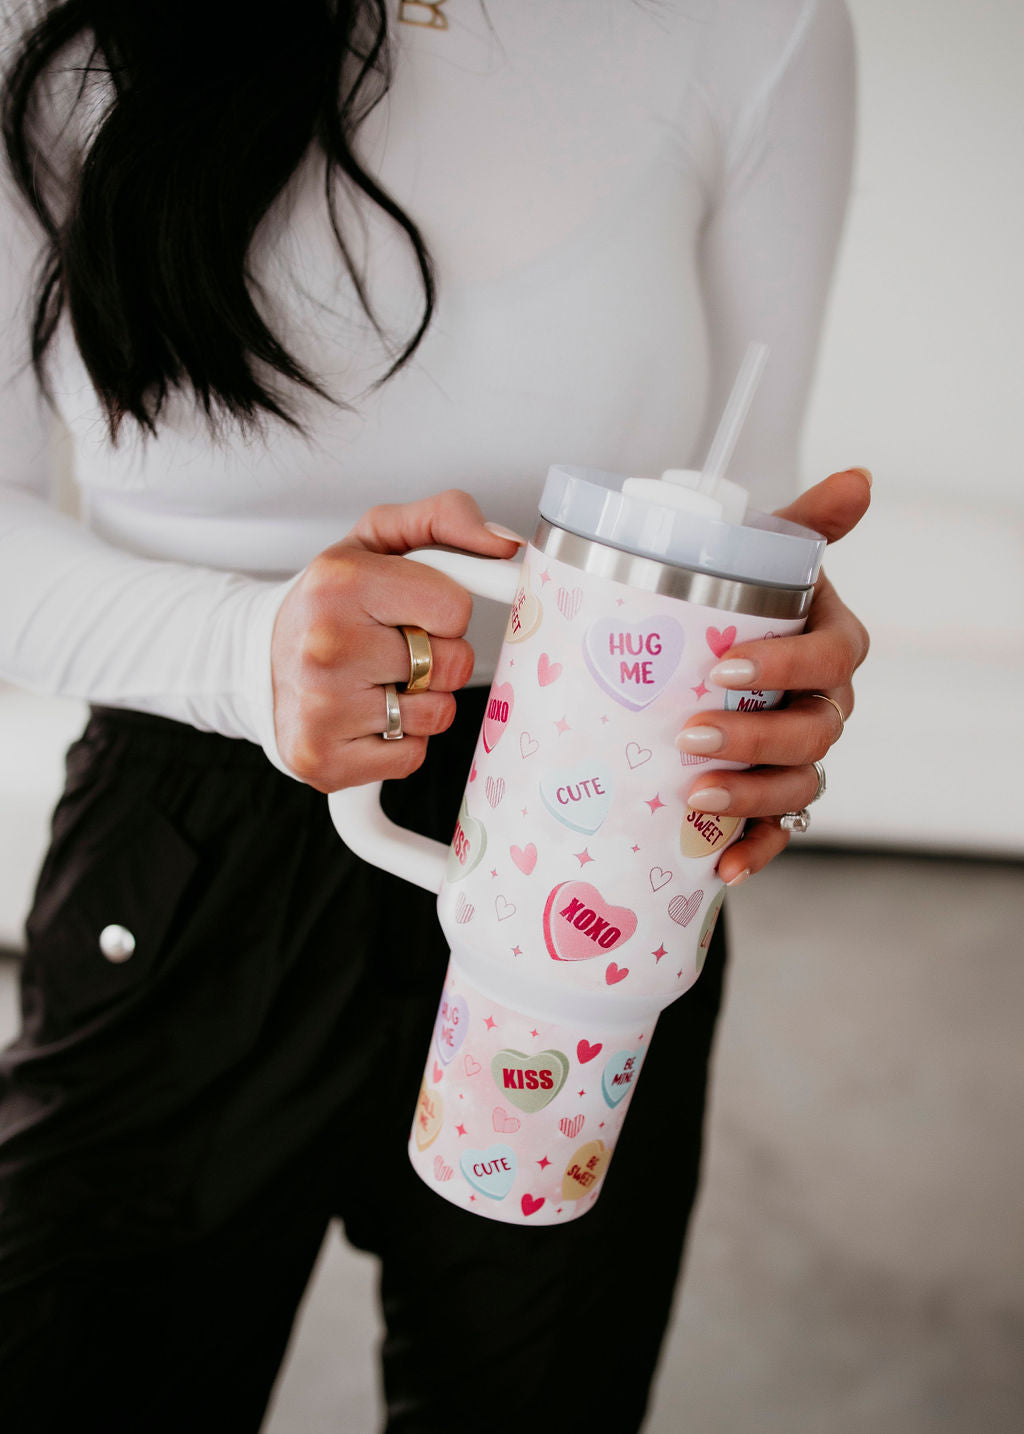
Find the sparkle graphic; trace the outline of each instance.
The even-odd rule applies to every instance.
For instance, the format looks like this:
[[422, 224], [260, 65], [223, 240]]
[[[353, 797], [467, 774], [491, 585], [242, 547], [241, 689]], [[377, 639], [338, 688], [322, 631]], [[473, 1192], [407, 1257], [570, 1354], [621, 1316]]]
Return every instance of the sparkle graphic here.
[[582, 1089], [578, 1091], [578, 1096], [582, 1097], [586, 1094], [585, 1090]]
[[604, 1128], [605, 1124], [604, 1120], [599, 1124], [599, 1128]]
[[543, 1169], [547, 1167], [551, 1163], [546, 1156], [536, 1162]]
[[530, 1033], [533, 1038], [536, 1038], [538, 1035], [538, 1031], [535, 1029], [530, 1032]]
[[681, 970], [677, 972], [677, 979], [681, 979], [683, 973]]
[[492, 878], [496, 878], [498, 874], [497, 869], [491, 869], [490, 875], [491, 873]]
[[528, 813], [528, 809], [524, 806], [521, 810], [521, 814], [525, 817]]
[[554, 723], [559, 734], [563, 734], [571, 729], [564, 716]]
[[517, 946], [513, 946], [512, 951], [513, 955], [517, 957], [522, 954], [521, 949]]
[[467, 1135], [467, 1131], [465, 1127], [461, 1124], [456, 1127], [458, 1135], [463, 1136]]
[[624, 605], [625, 600], [621, 598], [619, 598], [615, 601], [617, 601], [617, 605], [621, 606]]
[[588, 849], [584, 848], [582, 852], [578, 853], [574, 853], [575, 857], [579, 861], [581, 868], [589, 862], [591, 862], [595, 860], [589, 853]]
[[541, 572], [540, 578], [542, 585], [545, 585], [552, 580], [551, 579], [549, 572], [545, 570]]
[[493, 1019], [490, 1015], [485, 1019], [485, 1024], [489, 1030], [494, 1029], [497, 1023]]
[[656, 794], [654, 798], [646, 800], [646, 803], [649, 807], [652, 813], [656, 812], [659, 808], [666, 806], [661, 800], [659, 794]]
[[699, 700], [703, 698], [703, 696], [708, 695], [709, 690], [702, 681], [699, 685], [691, 689]]
[[600, 719], [602, 724], [607, 724], [609, 720], [608, 715], [602, 715]]
[[652, 951], [652, 953], [658, 962], [667, 952], [667, 951], [662, 942], [656, 950]]
[[636, 854], [640, 849], [638, 845], [634, 844], [630, 849]]

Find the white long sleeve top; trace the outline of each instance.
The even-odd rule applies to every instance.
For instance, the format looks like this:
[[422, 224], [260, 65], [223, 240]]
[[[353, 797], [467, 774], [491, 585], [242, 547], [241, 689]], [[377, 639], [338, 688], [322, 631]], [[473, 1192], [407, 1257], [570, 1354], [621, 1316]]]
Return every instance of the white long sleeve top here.
[[[436, 263], [440, 296], [433, 322], [410, 365], [376, 392], [368, 388], [389, 362], [347, 282], [321, 197], [322, 163], [311, 154], [260, 230], [253, 258], [274, 326], [297, 357], [351, 408], [297, 395], [305, 436], [271, 422], [265, 438], [212, 437], [187, 393], [170, 400], [154, 440], [127, 431], [114, 447], [67, 329], [54, 352], [54, 389], [80, 498], [80, 522], [50, 506], [60, 445], [27, 363], [28, 296], [40, 237], [7, 189], [0, 221], [0, 676], [23, 686], [156, 713], [262, 745], [274, 761], [269, 636], [289, 579], [377, 501], [403, 502], [455, 485], [474, 493], [487, 516], [529, 534], [547, 466], [557, 460], [649, 475], [701, 459], [749, 339], [768, 342], [771, 360], [730, 470], [764, 508], [793, 492], [797, 444], [849, 182], [853, 126], [853, 48], [843, 0], [487, 0], [442, 0], [445, 29], [392, 22], [394, 84], [358, 136], [361, 152], [392, 196], [418, 223]], [[363, 261], [376, 307], [400, 341], [416, 327], [422, 296], [408, 242], [386, 218], [367, 210]], [[482, 677], [496, 653], [500, 620], [473, 626]]]

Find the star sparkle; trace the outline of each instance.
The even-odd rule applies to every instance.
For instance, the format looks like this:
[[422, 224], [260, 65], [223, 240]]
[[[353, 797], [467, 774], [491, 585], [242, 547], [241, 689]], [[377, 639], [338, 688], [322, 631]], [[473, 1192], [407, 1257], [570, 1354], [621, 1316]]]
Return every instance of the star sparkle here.
[[665, 803], [660, 799], [660, 795], [656, 794], [652, 799], [648, 799], [646, 803], [649, 807], [652, 813], [665, 806]]
[[534, 1028], [530, 1033], [533, 1038], [537, 1038], [539, 1032]]
[[560, 735], [572, 729], [564, 717], [555, 722], [556, 728]]
[[588, 849], [584, 847], [583, 851], [573, 854], [580, 863], [581, 868], [586, 865], [586, 864], [595, 860], [589, 853]]
[[458, 1124], [456, 1128], [457, 1132], [460, 1136], [467, 1136], [467, 1131], [463, 1124]]
[[652, 951], [652, 953], [658, 962], [667, 952], [667, 951], [662, 942], [656, 950]]
[[496, 878], [498, 874], [497, 869], [491, 869], [490, 875], [491, 873], [492, 878]]
[[536, 1162], [540, 1167], [542, 1169], [546, 1168], [550, 1163], [549, 1159], [545, 1156]]
[[515, 945], [512, 949], [512, 955], [519, 957], [522, 953], [521, 948]]
[[540, 574], [540, 578], [542, 585], [546, 585], [551, 579], [549, 572], [545, 570]]
[[493, 1017], [489, 1015], [485, 1020], [485, 1024], [489, 1030], [494, 1029], [497, 1023], [494, 1021]]
[[639, 845], [634, 844], [631, 848], [632, 852], [636, 853], [640, 850]]
[[709, 690], [703, 681], [697, 686], [693, 687], [691, 689], [699, 700], [703, 698], [703, 696], [708, 695]]

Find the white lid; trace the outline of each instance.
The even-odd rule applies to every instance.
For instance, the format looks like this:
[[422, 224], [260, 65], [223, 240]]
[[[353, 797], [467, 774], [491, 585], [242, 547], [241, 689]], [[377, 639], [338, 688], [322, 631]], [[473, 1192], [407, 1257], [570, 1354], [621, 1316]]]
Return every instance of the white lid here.
[[[704, 513], [676, 506], [670, 493], [667, 501], [652, 501], [665, 496], [668, 485], [659, 480], [625, 480], [622, 475], [591, 468], [558, 464], [550, 468], [540, 502], [540, 512], [546, 520], [579, 536], [658, 561], [735, 580], [798, 589], [814, 585], [827, 541], [814, 531], [748, 507], [741, 522], [728, 522], [711, 511]], [[622, 492], [624, 482], [632, 491]]]

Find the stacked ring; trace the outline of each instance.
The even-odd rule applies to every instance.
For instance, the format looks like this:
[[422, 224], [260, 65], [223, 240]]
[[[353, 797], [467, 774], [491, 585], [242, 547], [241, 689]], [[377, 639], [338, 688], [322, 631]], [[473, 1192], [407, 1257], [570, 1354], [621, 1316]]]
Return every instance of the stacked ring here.
[[433, 662], [431, 645], [428, 633], [419, 626], [401, 625], [400, 630], [404, 636], [409, 650], [410, 666], [410, 675], [404, 690], [408, 693], [415, 693], [429, 690]]
[[380, 736], [386, 741], [398, 740], [404, 737], [401, 719], [401, 714], [396, 686], [390, 683], [383, 685], [386, 704], [386, 725]]

